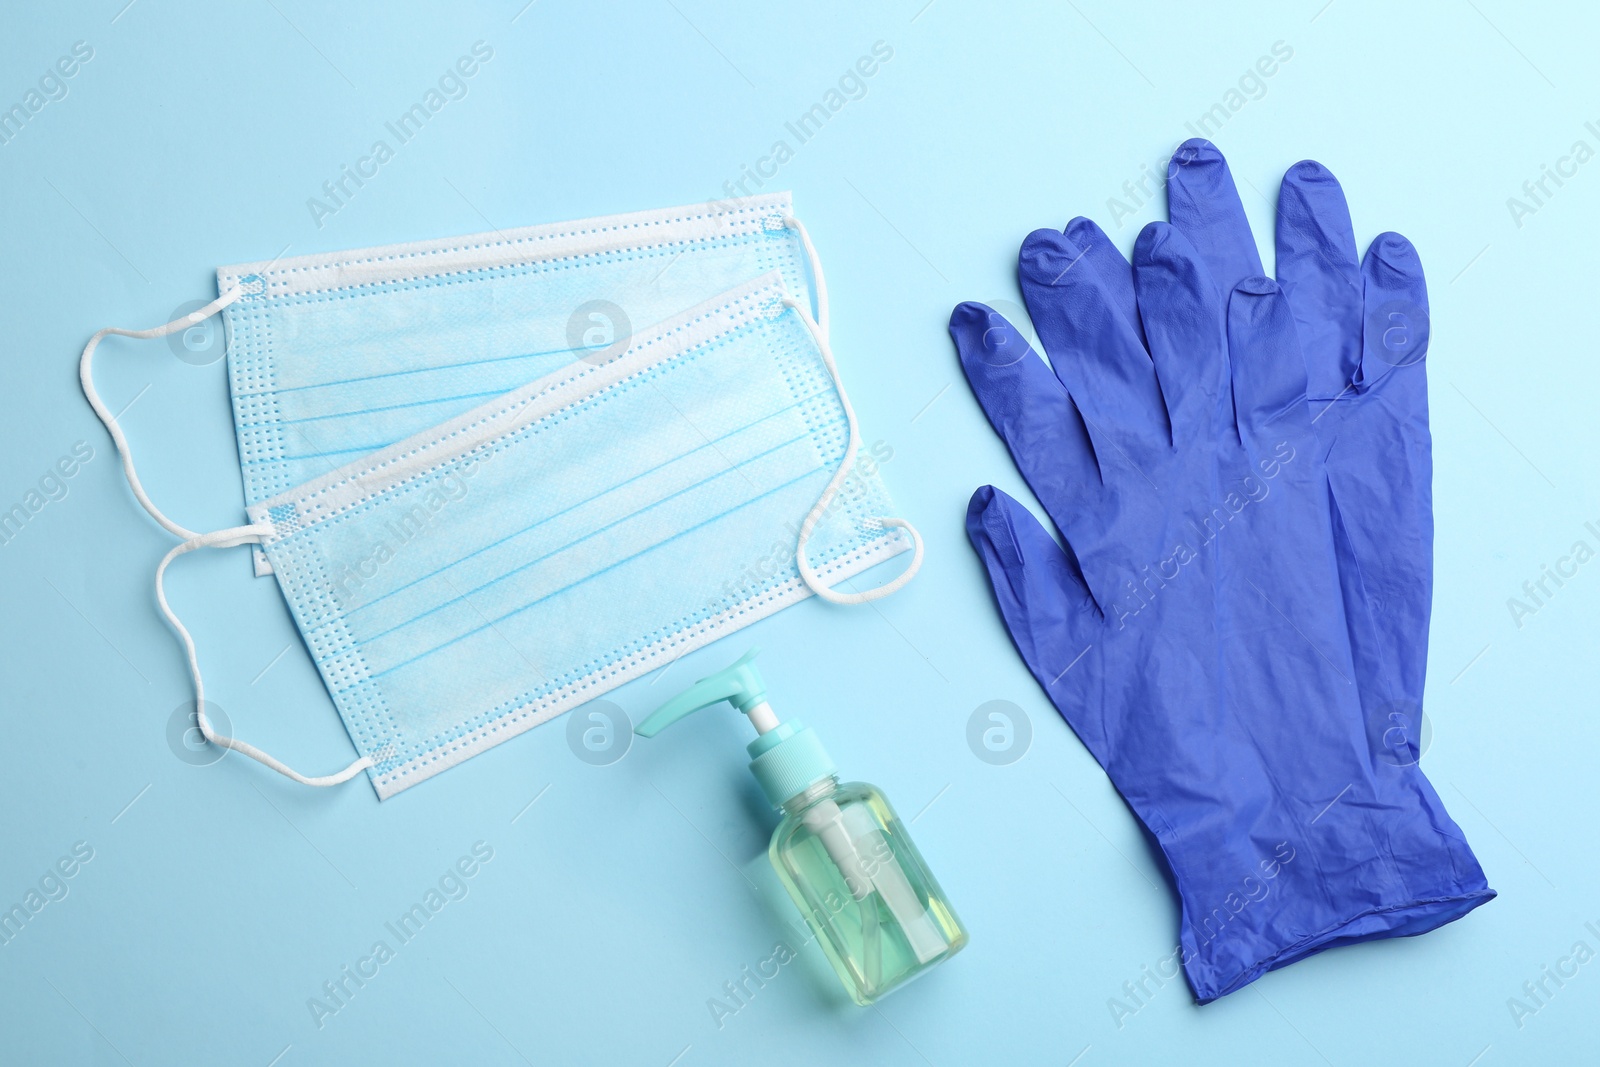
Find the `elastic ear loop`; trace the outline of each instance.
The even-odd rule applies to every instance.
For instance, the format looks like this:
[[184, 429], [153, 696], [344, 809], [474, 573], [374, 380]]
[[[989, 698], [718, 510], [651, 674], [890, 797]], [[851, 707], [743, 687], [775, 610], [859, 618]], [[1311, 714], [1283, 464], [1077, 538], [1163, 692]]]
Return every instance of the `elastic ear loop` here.
[[174, 559], [195, 549], [209, 547], [226, 548], [246, 544], [258, 544], [275, 530], [270, 524], [260, 524], [224, 529], [188, 538], [168, 552], [155, 571], [155, 590], [162, 613], [183, 644], [195, 692], [197, 724], [207, 741], [238, 752], [299, 783], [320, 787], [337, 785], [347, 781], [375, 763], [372, 757], [362, 756], [337, 773], [316, 777], [303, 775], [253, 745], [218, 733], [212, 726], [206, 713], [203, 683], [194, 642], [189, 632], [170, 606], [164, 590], [164, 573]]
[[123, 471], [138, 502], [161, 526], [178, 537], [188, 539], [199, 535], [167, 518], [148, 497], [136, 472], [129, 444], [114, 416], [100, 398], [92, 378], [92, 359], [99, 344], [108, 334], [140, 339], [159, 338], [194, 325], [217, 313], [243, 296], [243, 290], [235, 286], [207, 305], [169, 323], [148, 330], [130, 330], [119, 328], [105, 328], [95, 333], [87, 344], [80, 358], [80, 381], [86, 398], [109, 433], [121, 459]]
[[798, 234], [812, 272], [816, 297], [817, 309], [816, 323], [822, 335], [826, 336], [830, 334], [829, 302], [826, 283], [818, 255], [807, 230], [795, 216], [785, 216], [782, 220], [784, 226], [793, 230]]
[[207, 741], [240, 753], [300, 783], [313, 786], [330, 786], [342, 783], [376, 763], [373, 758], [364, 756], [335, 774], [316, 777], [302, 775], [256, 747], [216, 732], [205, 712], [203, 682], [192, 637], [168, 603], [164, 589], [164, 575], [170, 563], [179, 556], [202, 547], [232, 547], [249, 543], [259, 543], [275, 529], [265, 524], [236, 527], [203, 534], [196, 533], [168, 519], [148, 497], [136, 473], [129, 445], [115, 417], [101, 400], [92, 378], [92, 357], [100, 341], [109, 334], [144, 339], [162, 337], [205, 320], [241, 297], [243, 291], [236, 286], [209, 304], [167, 324], [149, 330], [103, 329], [93, 335], [80, 358], [80, 379], [86, 398], [108, 431], [122, 461], [122, 468], [138, 502], [162, 527], [185, 540], [167, 553], [156, 569], [154, 585], [161, 612], [183, 643], [195, 691], [197, 724]]
[[911, 562], [901, 574], [882, 586], [862, 592], [841, 593], [829, 588], [811, 566], [806, 553], [807, 542], [853, 468], [860, 442], [857, 420], [842, 381], [827, 338], [828, 306], [826, 284], [819, 258], [803, 224], [792, 216], [785, 216], [784, 225], [798, 232], [810, 263], [817, 297], [818, 321], [812, 319], [809, 310], [793, 297], [785, 296], [782, 303], [795, 311], [817, 345], [834, 384], [846, 416], [849, 432], [844, 459], [808, 514], [799, 533], [796, 555], [797, 566], [803, 581], [820, 598], [836, 604], [862, 604], [885, 597], [904, 587], [918, 573], [924, 557], [924, 544], [918, 531], [905, 519], [879, 516], [876, 521], [886, 527], [904, 529], [912, 539], [914, 552]]

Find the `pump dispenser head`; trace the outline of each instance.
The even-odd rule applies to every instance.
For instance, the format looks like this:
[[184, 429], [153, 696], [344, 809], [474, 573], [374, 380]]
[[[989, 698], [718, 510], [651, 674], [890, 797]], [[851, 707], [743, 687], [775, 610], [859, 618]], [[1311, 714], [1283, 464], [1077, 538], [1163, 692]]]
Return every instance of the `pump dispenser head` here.
[[651, 738], [667, 726], [696, 711], [727, 701], [746, 714], [759, 736], [746, 747], [751, 758], [750, 769], [775, 809], [815, 782], [833, 776], [837, 769], [813, 731], [797, 719], [783, 724], [766, 701], [766, 686], [753, 662], [760, 648], [753, 648], [732, 665], [703, 679], [654, 711], [634, 728], [637, 734]]

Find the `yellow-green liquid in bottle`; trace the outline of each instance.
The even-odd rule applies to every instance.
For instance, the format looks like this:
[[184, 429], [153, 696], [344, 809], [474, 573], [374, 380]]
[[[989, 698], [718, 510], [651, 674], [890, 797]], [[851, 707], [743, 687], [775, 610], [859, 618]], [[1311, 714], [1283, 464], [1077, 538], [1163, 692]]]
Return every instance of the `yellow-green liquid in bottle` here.
[[867, 1005], [958, 952], [969, 938], [886, 798], [873, 786], [863, 783], [839, 783], [835, 776], [818, 781], [783, 804], [785, 815], [770, 841], [769, 857], [784, 886], [804, 916], [845, 987], [858, 1004]]

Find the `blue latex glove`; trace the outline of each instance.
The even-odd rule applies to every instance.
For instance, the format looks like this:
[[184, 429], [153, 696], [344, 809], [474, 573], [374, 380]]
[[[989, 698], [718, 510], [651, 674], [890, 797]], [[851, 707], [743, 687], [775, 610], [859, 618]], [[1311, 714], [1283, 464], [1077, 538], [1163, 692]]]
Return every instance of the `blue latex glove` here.
[[[1397, 766], [1418, 762], [1432, 586], [1431, 445], [1424, 360], [1429, 340], [1428, 297], [1420, 260], [1409, 240], [1393, 232], [1378, 235], [1359, 262], [1348, 206], [1336, 178], [1318, 162], [1303, 161], [1288, 169], [1280, 187], [1276, 239], [1277, 276], [1294, 314], [1306, 361], [1314, 425], [1321, 441], [1339, 522], [1341, 571], [1357, 623], [1352, 635], [1364, 663], [1360, 680], [1369, 731], [1385, 745]], [[1175, 153], [1169, 172], [1170, 221], [1188, 236], [1222, 287], [1263, 273], [1260, 257], [1226, 160], [1210, 141], [1192, 138]], [[1131, 272], [1123, 271], [1122, 284], [1131, 297]]]
[[1276, 284], [1256, 277], [1222, 291], [1181, 233], [1158, 223], [1141, 234], [1132, 270], [1098, 230], [1034, 233], [1024, 246], [1019, 271], [1026, 300], [1055, 372], [1045, 366], [1007, 322], [980, 304], [959, 305], [950, 325], [972, 388], [1069, 546], [1065, 553], [1031, 514], [991, 486], [977, 491], [968, 510], [968, 533], [983, 559], [1008, 628], [1027, 665], [1162, 848], [1182, 897], [1181, 957], [1196, 998], [1207, 1003], [1273, 969], [1335, 944], [1422, 932], [1460, 916], [1493, 896], [1457, 828], [1384, 777], [1395, 770], [1365, 731], [1335, 549], [1334, 524], [1293, 318]]
[[[1366, 729], [1375, 745], [1397, 769], [1389, 784], [1416, 791], [1434, 816], [1448, 825], [1450, 817], [1423, 774], [1404, 772], [1419, 760], [1432, 580], [1431, 446], [1424, 361], [1429, 343], [1428, 299], [1420, 260], [1410, 242], [1396, 233], [1379, 234], [1359, 262], [1349, 211], [1337, 179], [1319, 163], [1304, 160], [1288, 170], [1280, 187], [1276, 241], [1278, 280], [1293, 310], [1307, 365], [1308, 391], [1333, 497], [1336, 545]], [[1263, 272], [1259, 255], [1228, 166], [1214, 144], [1192, 138], [1173, 155], [1168, 188], [1172, 223], [1189, 237], [1223, 288]], [[1089, 220], [1078, 219], [1067, 230], [1091, 254], [1125, 312], [1134, 303], [1132, 272], [1108, 240]]]

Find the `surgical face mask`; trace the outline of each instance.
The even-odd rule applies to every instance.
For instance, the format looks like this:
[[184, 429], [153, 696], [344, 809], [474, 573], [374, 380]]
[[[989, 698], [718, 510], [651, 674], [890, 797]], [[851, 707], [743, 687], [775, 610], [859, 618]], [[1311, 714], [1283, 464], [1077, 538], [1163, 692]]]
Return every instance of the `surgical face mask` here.
[[[851, 468], [861, 439], [823, 332], [773, 272], [648, 330], [637, 332], [624, 353], [604, 361], [578, 360], [463, 414], [249, 507], [250, 525], [186, 538], [157, 568], [158, 600], [188, 652], [203, 733], [309, 785], [336, 784], [366, 769], [382, 798], [815, 592], [832, 601], [859, 602], [899, 589], [921, 563], [921, 539], [890, 511], [876, 468]], [[217, 735], [204, 716], [204, 692], [192, 639], [166, 603], [161, 580], [173, 559], [196, 548], [253, 543], [264, 551], [361, 758], [336, 774], [308, 778], [242, 741]], [[865, 593], [839, 593], [830, 587], [906, 549], [916, 550], [911, 565], [892, 582]], [[89, 379], [90, 343], [82, 372], [93, 403], [102, 410]], [[154, 512], [123, 454], [137, 496]], [[126, 445], [113, 419], [107, 423], [120, 448]], [[142, 335], [182, 329], [187, 319]]]
[[[803, 244], [787, 192], [722, 206], [702, 205], [218, 269], [218, 292], [240, 294], [223, 311], [236, 430], [247, 505], [259, 502], [427, 428], [580, 358], [603, 362], [628, 348], [630, 335], [773, 269], [796, 298], [810, 305]], [[817, 321], [827, 331], [825, 298], [820, 298]]]

